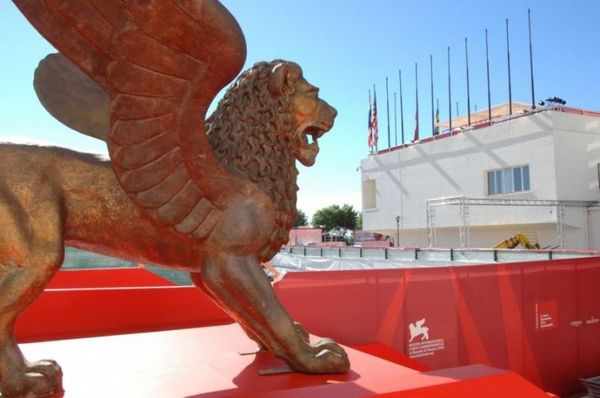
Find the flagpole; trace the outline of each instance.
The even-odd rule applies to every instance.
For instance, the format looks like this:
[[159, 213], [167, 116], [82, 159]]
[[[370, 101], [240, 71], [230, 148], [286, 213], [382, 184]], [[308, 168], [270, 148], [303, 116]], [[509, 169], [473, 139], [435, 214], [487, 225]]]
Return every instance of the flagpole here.
[[398, 93], [394, 92], [394, 119], [395, 145], [396, 147], [398, 144], [397, 123], [397, 94]]
[[451, 79], [450, 58], [450, 48], [448, 45], [447, 49], [448, 59], [448, 90], [449, 110], [449, 131], [452, 131], [452, 111], [451, 90]]
[[435, 120], [434, 111], [434, 93], [433, 72], [433, 65], [432, 56], [430, 53], [430, 80], [431, 102], [431, 117], [432, 131], [432, 135], [435, 135]]
[[417, 141], [419, 138], [419, 110], [418, 89], [418, 65], [416, 61], [415, 63], [415, 80], [416, 98], [416, 102], [415, 123], [415, 128], [414, 132], [413, 141]]
[[387, 118], [387, 125], [388, 145], [388, 149], [392, 148], [391, 147], [391, 142], [390, 121], [390, 117], [389, 100], [388, 79], [387, 75], [386, 77], [386, 98]]
[[468, 126], [471, 126], [471, 112], [470, 95], [469, 74], [468, 52], [467, 39], [465, 36], [465, 49], [466, 71], [466, 76], [467, 92], [467, 96]]
[[485, 32], [486, 56], [487, 79], [487, 84], [488, 106], [488, 120], [491, 124], [492, 115], [491, 110], [491, 103], [490, 82], [489, 61], [488, 40], [488, 31], [486, 27]]
[[507, 59], [508, 79], [508, 83], [509, 105], [509, 115], [513, 115], [512, 104], [512, 98], [511, 75], [511, 68], [510, 57], [509, 34], [509, 22], [507, 17], [506, 20], [506, 32], [507, 54]]
[[403, 100], [402, 87], [401, 70], [399, 70], [399, 83], [400, 103], [400, 107], [401, 127], [401, 141], [403, 145], [405, 142], [404, 122], [403, 109]]
[[531, 83], [532, 103], [532, 109], [536, 108], [535, 100], [534, 83], [533, 61], [532, 50], [532, 44], [531, 23], [531, 13], [529, 8], [528, 11], [528, 18], [529, 40], [529, 44], [530, 66]]
[[[375, 152], [379, 151], [378, 150], [378, 122], [377, 117], [378, 119], [376, 104], [376, 88], [374, 83], [373, 86], [373, 101], [375, 114], [374, 117], [375, 124], [374, 127], [374, 134]], [[377, 129], [377, 133], [376, 134], [375, 129]]]

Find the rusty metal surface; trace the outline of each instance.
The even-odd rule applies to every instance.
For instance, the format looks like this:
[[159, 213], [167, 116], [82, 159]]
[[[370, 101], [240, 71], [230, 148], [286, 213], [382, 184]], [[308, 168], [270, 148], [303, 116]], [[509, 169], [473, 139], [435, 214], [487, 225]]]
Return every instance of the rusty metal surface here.
[[61, 369], [54, 361], [27, 362], [12, 338], [12, 328], [17, 315], [35, 299], [62, 263], [65, 244], [138, 262], [157, 264], [190, 271], [193, 281], [240, 323], [249, 336], [299, 371], [313, 373], [346, 372], [350, 366], [344, 350], [329, 339], [311, 346], [277, 299], [259, 263], [270, 259], [286, 240], [296, 214], [296, 160], [310, 167], [318, 154], [317, 139], [331, 128], [337, 111], [318, 97], [318, 90], [304, 79], [300, 66], [283, 60], [259, 63], [240, 76], [206, 122], [206, 109], [218, 91], [237, 75], [245, 59], [245, 39], [236, 21], [218, 1], [184, 1], [14, 0], [18, 7], [37, 30], [61, 52], [44, 60], [36, 73], [36, 90], [47, 109], [60, 120], [79, 131], [107, 141], [111, 162], [103, 162], [92, 156], [62, 149], [12, 145], [0, 145], [0, 392], [7, 397], [46, 396], [61, 390]]

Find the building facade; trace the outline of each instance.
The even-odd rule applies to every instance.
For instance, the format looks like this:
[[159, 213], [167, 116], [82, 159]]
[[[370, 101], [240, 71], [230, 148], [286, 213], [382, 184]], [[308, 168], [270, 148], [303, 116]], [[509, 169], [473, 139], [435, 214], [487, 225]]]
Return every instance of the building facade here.
[[522, 232], [544, 247], [565, 247], [579, 249], [600, 249], [600, 114], [561, 106], [521, 112], [511, 117], [495, 117], [489, 121], [373, 154], [361, 162], [363, 205], [363, 229], [395, 236], [399, 246], [475, 247], [491, 247], [503, 239]]

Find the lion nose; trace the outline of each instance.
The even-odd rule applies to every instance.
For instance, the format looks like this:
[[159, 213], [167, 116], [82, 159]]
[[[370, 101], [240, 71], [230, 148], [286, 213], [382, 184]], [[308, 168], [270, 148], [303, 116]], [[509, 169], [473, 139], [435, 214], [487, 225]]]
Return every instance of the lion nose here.
[[326, 111], [331, 117], [333, 120], [337, 115], [338, 113], [336, 109], [330, 105], [325, 101], [321, 100], [322, 102], [322, 104], [321, 104]]

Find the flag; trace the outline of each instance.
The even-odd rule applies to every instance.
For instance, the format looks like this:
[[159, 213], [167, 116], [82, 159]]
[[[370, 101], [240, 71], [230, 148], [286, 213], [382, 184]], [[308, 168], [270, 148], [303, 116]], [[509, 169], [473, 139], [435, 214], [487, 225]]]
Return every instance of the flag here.
[[434, 135], [438, 135], [440, 131], [439, 128], [440, 119], [439, 110], [439, 101], [436, 105], [435, 122], [435, 126]]
[[375, 87], [374, 89], [373, 104], [370, 103], [369, 116], [369, 147], [372, 152], [373, 148], [377, 151], [378, 133], [378, 124], [377, 111], [376, 96]]
[[368, 146], [370, 151], [372, 152], [374, 147], [373, 140], [372, 117], [372, 109], [371, 94], [369, 89], [369, 100], [368, 121]]

